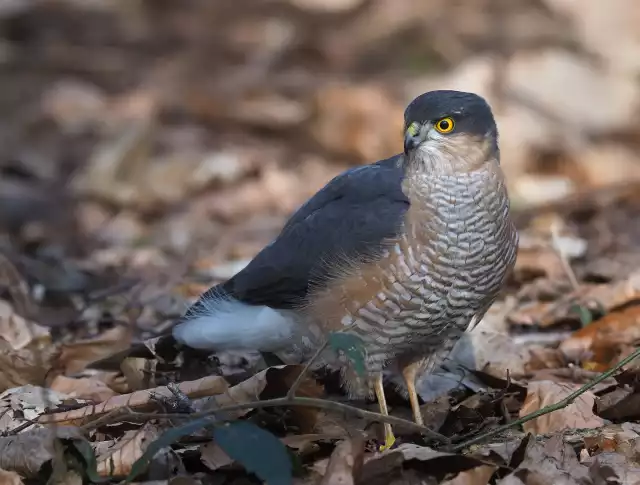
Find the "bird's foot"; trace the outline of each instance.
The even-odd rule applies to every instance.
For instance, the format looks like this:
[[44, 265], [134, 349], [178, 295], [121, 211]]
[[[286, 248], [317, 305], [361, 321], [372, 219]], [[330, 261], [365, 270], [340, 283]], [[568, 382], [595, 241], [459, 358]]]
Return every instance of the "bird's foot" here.
[[175, 383], [168, 383], [167, 387], [173, 395], [169, 397], [153, 393], [151, 394], [150, 398], [163, 406], [167, 412], [179, 414], [190, 414], [196, 411], [195, 410], [189, 397], [181, 391]]
[[379, 446], [379, 451], [385, 451], [393, 447], [395, 443], [396, 439], [394, 434], [392, 433], [394, 432], [385, 432], [385, 442], [384, 444]]

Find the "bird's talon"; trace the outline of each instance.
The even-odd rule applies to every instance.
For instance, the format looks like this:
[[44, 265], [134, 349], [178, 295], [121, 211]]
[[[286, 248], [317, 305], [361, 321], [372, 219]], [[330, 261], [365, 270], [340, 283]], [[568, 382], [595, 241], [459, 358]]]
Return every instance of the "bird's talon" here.
[[395, 437], [392, 433], [390, 434], [386, 434], [385, 438], [385, 442], [384, 444], [379, 446], [379, 450], [380, 452], [385, 451], [393, 447], [395, 443], [396, 439]]

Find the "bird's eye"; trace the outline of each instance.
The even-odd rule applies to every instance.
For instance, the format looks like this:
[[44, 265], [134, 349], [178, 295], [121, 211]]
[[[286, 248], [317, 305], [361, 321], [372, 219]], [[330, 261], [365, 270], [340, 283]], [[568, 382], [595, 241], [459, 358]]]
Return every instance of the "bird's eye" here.
[[435, 123], [435, 129], [439, 132], [445, 134], [450, 133], [454, 128], [455, 124], [454, 120], [450, 117], [446, 117], [441, 119]]

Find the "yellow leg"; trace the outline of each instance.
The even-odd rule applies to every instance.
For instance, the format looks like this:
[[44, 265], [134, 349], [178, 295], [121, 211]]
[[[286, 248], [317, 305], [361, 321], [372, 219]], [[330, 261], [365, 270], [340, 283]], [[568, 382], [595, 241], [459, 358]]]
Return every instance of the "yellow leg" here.
[[420, 367], [419, 362], [417, 362], [409, 365], [404, 368], [402, 373], [406, 384], [415, 423], [419, 425], [423, 425], [423, 421], [415, 385], [418, 371]]
[[[385, 416], [389, 416], [383, 385], [383, 378], [382, 373], [378, 373], [375, 378], [374, 383], [374, 389], [379, 405], [380, 413]], [[380, 447], [380, 451], [386, 450], [392, 447], [395, 441], [395, 437], [390, 424], [384, 423], [385, 444]]]

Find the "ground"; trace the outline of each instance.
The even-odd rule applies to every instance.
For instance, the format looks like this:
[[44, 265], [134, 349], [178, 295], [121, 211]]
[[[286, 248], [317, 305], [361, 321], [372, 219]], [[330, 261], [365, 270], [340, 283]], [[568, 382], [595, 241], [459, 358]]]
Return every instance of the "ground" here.
[[[635, 483], [640, 482], [639, 365], [634, 359], [593, 385], [593, 380], [634, 354], [640, 338], [640, 203], [638, 44], [633, 21], [638, 4], [621, 0], [602, 11], [598, 2], [476, 0], [464, 3], [409, 0], [131, 1], [37, 1], [0, 4], [0, 393], [0, 483], [88, 483], [129, 479], [139, 482], [184, 480], [213, 484], [286, 483], [450, 484]], [[203, 361], [182, 355], [169, 359], [153, 342], [204, 289], [232, 275], [279, 232], [288, 215], [339, 171], [400, 152], [403, 107], [415, 95], [433, 88], [465, 89], [483, 94], [493, 106], [501, 135], [502, 157], [521, 243], [515, 271], [487, 318], [454, 351], [446, 368], [419, 381], [427, 430], [411, 426], [408, 402], [388, 390], [399, 445], [381, 454], [376, 448], [380, 435], [376, 402], [347, 402], [332, 375], [304, 374], [293, 397], [287, 395], [302, 370], [300, 366], [269, 367], [258, 354], [219, 354]], [[149, 353], [96, 370], [89, 364], [130, 347], [133, 342], [147, 342]], [[557, 402], [557, 411], [532, 418], [528, 415]]]

